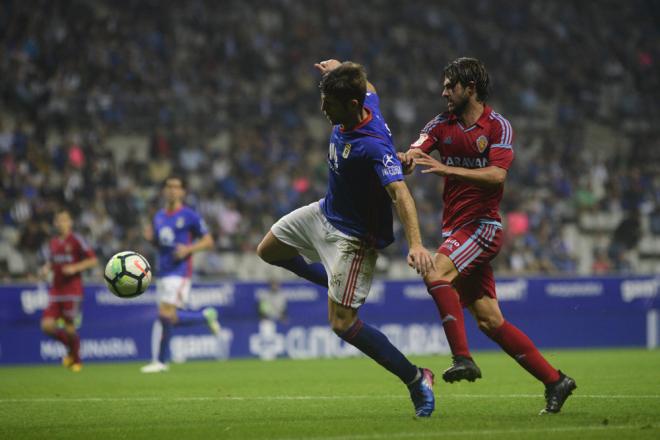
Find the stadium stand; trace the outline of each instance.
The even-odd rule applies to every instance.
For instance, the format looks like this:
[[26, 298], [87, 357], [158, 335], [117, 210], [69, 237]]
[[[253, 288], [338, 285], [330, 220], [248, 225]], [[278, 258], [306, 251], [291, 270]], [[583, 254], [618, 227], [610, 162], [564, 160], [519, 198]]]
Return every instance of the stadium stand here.
[[[0, 15], [0, 276], [0, 280], [31, 280], [54, 208], [62, 203], [74, 209], [78, 223], [102, 259], [141, 242], [142, 226], [155, 210], [160, 181], [171, 171], [183, 172], [190, 181], [190, 199], [204, 214], [216, 236], [216, 249], [198, 261], [201, 276], [254, 278], [254, 250], [265, 229], [280, 215], [323, 196], [326, 181], [325, 148], [329, 128], [318, 110], [319, 101], [313, 62], [325, 58], [353, 59], [365, 65], [381, 96], [383, 109], [401, 151], [418, 136], [416, 131], [443, 108], [440, 76], [443, 66], [456, 56], [473, 55], [485, 61], [494, 82], [492, 106], [511, 119], [517, 134], [516, 157], [507, 185], [503, 207], [509, 242], [494, 263], [499, 274], [659, 273], [660, 269], [660, 86], [660, 3], [649, 0], [586, 2], [509, 1], [481, 0], [468, 9], [459, 1], [372, 2], [275, 0], [268, 2], [195, 0], [186, 2], [134, 1], [61, 2], [4, 0]], [[438, 187], [416, 176], [412, 185], [427, 246], [437, 246], [440, 204]], [[409, 277], [401, 247], [393, 246], [379, 267], [391, 277]], [[622, 29], [620, 22], [637, 23]]]

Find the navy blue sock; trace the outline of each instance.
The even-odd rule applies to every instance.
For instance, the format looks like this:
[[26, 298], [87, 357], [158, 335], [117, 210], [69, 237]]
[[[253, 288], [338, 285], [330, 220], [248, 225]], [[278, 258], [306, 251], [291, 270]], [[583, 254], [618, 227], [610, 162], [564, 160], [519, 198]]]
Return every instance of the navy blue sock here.
[[322, 264], [318, 263], [307, 263], [302, 256], [298, 255], [297, 256], [288, 260], [282, 260], [270, 263], [272, 264], [286, 269], [311, 282], [326, 288], [328, 287], [328, 280], [326, 271]]
[[170, 356], [169, 349], [169, 344], [171, 336], [172, 330], [172, 324], [170, 320], [166, 318], [160, 317], [159, 319], [162, 325], [162, 334], [159, 347], [158, 361], [162, 363], [166, 363]]
[[178, 319], [175, 325], [178, 326], [187, 326], [201, 324], [206, 324], [207, 322], [206, 318], [201, 310], [196, 311], [182, 310], [177, 310], [177, 315]]
[[416, 377], [419, 369], [414, 365], [388, 340], [386, 336], [374, 327], [365, 324], [362, 320], [358, 319], [349, 329], [339, 335], [342, 339], [351, 344], [367, 355], [389, 371], [397, 376], [406, 384], [411, 383]]

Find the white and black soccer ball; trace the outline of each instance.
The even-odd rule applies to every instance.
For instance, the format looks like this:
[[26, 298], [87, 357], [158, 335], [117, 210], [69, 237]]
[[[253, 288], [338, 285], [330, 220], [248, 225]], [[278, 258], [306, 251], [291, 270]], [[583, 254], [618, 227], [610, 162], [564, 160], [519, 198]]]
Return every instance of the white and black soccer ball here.
[[152, 277], [152, 272], [151, 267], [146, 258], [136, 252], [130, 251], [123, 251], [112, 256], [105, 267], [104, 278], [106, 284], [111, 293], [121, 298], [132, 298], [141, 295], [149, 287]]

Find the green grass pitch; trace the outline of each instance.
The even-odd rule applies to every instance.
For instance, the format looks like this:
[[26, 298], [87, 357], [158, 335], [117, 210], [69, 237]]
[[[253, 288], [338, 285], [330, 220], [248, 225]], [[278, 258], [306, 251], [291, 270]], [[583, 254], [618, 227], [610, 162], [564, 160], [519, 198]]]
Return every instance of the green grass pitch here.
[[[594, 350], [590, 351], [545, 351], [546, 357], [576, 379], [578, 388], [559, 415], [536, 415], [544, 405], [541, 385], [504, 354], [493, 352], [475, 353], [485, 378], [474, 383], [447, 384], [436, 381], [436, 411], [430, 419], [415, 419], [405, 387], [395, 378], [367, 358], [308, 360], [193, 362], [173, 366], [167, 374], [141, 375], [138, 363], [87, 363], [81, 373], [72, 373], [59, 366], [19, 367], [0, 368], [0, 439], [258, 439], [365, 440], [481, 438], [510, 439], [558, 438], [565, 439], [660, 439], [660, 351], [626, 350]], [[412, 358], [414, 362], [434, 370], [438, 379], [449, 362], [449, 356]]]

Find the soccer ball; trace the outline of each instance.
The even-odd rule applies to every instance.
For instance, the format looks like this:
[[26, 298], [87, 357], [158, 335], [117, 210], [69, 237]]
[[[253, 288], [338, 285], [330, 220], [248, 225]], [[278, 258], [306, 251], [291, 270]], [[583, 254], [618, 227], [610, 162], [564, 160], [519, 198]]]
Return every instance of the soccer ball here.
[[124, 251], [116, 254], [110, 258], [105, 268], [104, 277], [105, 282], [109, 290], [115, 295], [121, 298], [132, 298], [138, 296], [144, 292], [150, 284], [152, 277], [151, 267], [147, 260], [141, 255], [132, 251]]

